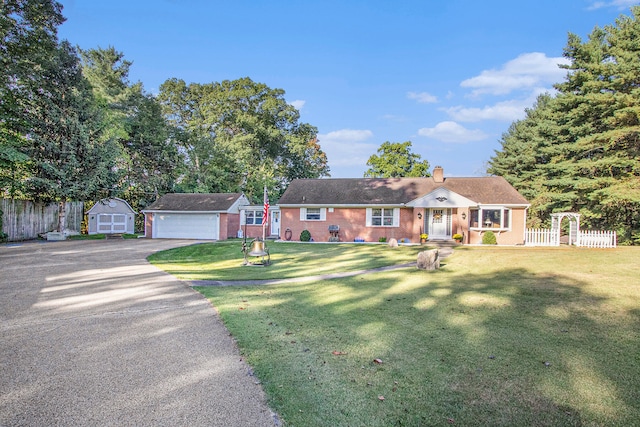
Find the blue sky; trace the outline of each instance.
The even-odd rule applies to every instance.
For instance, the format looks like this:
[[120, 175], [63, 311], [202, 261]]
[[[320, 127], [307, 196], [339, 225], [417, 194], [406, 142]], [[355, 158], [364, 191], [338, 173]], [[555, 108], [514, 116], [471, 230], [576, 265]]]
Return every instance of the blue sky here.
[[412, 150], [433, 166], [442, 165], [446, 176], [476, 176], [485, 174], [486, 163], [500, 146], [499, 139], [512, 122], [524, 116], [524, 109], [532, 106], [537, 95], [552, 88], [553, 83], [561, 81], [566, 73], [558, 67], [569, 31], [585, 39], [595, 26], [612, 25], [621, 14], [628, 14], [637, 0], [509, 0], [408, 0], [404, 1], [356, 0], [254, 0], [212, 1], [203, 0], [61, 0], [67, 20], [59, 30], [59, 36], [84, 49], [113, 46], [133, 62], [129, 77], [132, 82], [141, 81], [148, 92], [155, 93], [165, 80], [175, 77], [189, 82], [206, 83], [245, 77], [286, 91], [285, 99], [300, 110], [302, 121], [318, 127], [320, 145], [327, 154], [332, 177], [362, 177], [369, 157], [386, 141], [397, 142], [412, 141]]

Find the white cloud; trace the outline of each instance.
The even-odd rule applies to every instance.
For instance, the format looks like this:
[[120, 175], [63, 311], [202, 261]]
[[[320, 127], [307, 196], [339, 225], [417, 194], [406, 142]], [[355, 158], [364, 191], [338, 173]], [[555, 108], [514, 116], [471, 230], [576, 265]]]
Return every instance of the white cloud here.
[[529, 90], [536, 87], [548, 85], [562, 81], [566, 75], [567, 70], [559, 68], [558, 64], [569, 64], [568, 60], [562, 57], [547, 57], [544, 53], [535, 52], [523, 54], [514, 59], [507, 62], [499, 69], [484, 70], [479, 75], [463, 81], [460, 86], [474, 89], [472, 93], [475, 96], [483, 94], [502, 95], [510, 93], [516, 90]]
[[597, 1], [592, 3], [588, 8], [588, 10], [595, 10], [599, 9], [612, 7], [621, 10], [628, 8], [637, 4], [639, 0], [614, 0], [610, 1]]
[[435, 103], [438, 101], [436, 96], [430, 94], [426, 92], [422, 92], [418, 93], [414, 92], [408, 92], [407, 94], [407, 98], [410, 99], [415, 100], [419, 103]]
[[328, 162], [331, 170], [330, 172], [333, 177], [350, 177], [361, 176], [366, 168], [366, 163], [371, 155], [376, 153], [378, 147], [374, 144], [364, 142], [373, 136], [373, 132], [366, 130], [343, 129], [323, 134], [319, 134], [318, 138], [321, 148], [327, 155]]
[[319, 135], [323, 140], [327, 140], [338, 143], [361, 141], [370, 138], [374, 134], [369, 130], [362, 130], [342, 129], [344, 130], [333, 131], [326, 134]]
[[306, 101], [302, 100], [295, 100], [289, 103], [298, 110], [301, 110], [306, 103]]
[[467, 129], [458, 123], [451, 121], [439, 122], [434, 128], [423, 128], [419, 129], [418, 134], [422, 136], [429, 137], [443, 142], [454, 143], [463, 143], [482, 140], [489, 136], [479, 129]]
[[510, 100], [499, 102], [493, 105], [487, 105], [481, 108], [469, 108], [461, 106], [456, 106], [442, 109], [454, 120], [464, 122], [476, 122], [486, 120], [494, 120], [511, 122], [512, 121], [519, 120], [525, 117], [525, 109], [533, 106], [539, 95], [549, 91], [543, 88], [537, 88], [531, 92], [527, 98]]

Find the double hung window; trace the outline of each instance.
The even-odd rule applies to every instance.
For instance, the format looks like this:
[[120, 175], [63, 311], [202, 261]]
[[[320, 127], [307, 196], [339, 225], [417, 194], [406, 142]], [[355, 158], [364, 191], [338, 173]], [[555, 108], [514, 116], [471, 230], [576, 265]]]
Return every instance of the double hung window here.
[[366, 213], [366, 225], [373, 227], [399, 227], [399, 208], [367, 208]]
[[248, 225], [262, 225], [263, 210], [246, 210], [245, 213], [245, 224]]

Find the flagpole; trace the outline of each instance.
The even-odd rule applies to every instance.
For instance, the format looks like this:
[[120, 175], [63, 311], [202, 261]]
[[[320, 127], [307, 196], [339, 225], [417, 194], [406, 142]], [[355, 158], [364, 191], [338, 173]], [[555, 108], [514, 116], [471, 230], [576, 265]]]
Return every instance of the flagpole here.
[[266, 184], [264, 187], [263, 202], [264, 202], [263, 213], [263, 222], [262, 239], [264, 243], [266, 240], [266, 226], [268, 219], [268, 213], [269, 205]]

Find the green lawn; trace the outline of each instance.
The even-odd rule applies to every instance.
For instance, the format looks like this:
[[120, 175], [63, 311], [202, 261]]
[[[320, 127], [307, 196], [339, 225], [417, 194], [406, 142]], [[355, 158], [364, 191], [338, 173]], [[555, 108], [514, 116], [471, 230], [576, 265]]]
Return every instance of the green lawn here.
[[[292, 283], [264, 286], [210, 287], [198, 289], [213, 302], [266, 392], [271, 406], [289, 426], [417, 426], [421, 425], [564, 426], [640, 426], [640, 248], [606, 250], [463, 247], [444, 261], [440, 271], [426, 272], [412, 268], [311, 283]], [[414, 257], [416, 248], [401, 248], [396, 252], [382, 245], [315, 245], [308, 251], [336, 251], [337, 263], [331, 257], [311, 257], [304, 267], [314, 274], [332, 264], [334, 270], [359, 266], [364, 257], [394, 263], [406, 256]], [[196, 257], [180, 261], [185, 253], [172, 251], [157, 255], [163, 259], [163, 266], [180, 266], [180, 275], [202, 278], [215, 272], [216, 246], [211, 244], [208, 257], [201, 264]], [[277, 266], [263, 268], [235, 267], [237, 280]], [[293, 270], [300, 272], [294, 258], [307, 252], [300, 249], [284, 256]], [[297, 245], [282, 245], [282, 252]], [[220, 269], [230, 276], [230, 267]]]
[[402, 246], [394, 248], [381, 244], [334, 244], [267, 242], [271, 257], [272, 265], [265, 267], [243, 267], [242, 240], [231, 240], [222, 242], [199, 244], [156, 253], [149, 258], [150, 262], [184, 280], [240, 280], [288, 278], [348, 271], [354, 271], [410, 262], [415, 262], [418, 251], [425, 248], [418, 246]]

